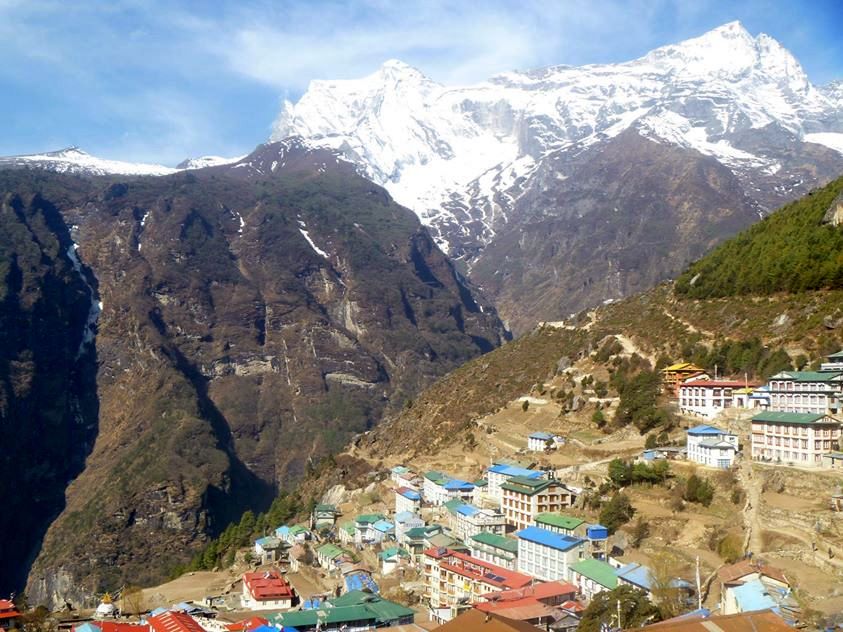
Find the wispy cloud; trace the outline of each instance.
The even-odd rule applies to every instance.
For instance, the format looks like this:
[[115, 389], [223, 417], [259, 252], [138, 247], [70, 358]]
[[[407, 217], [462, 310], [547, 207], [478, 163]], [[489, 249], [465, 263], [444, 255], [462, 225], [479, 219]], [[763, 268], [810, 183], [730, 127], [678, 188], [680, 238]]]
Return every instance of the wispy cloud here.
[[770, 0], [573, 0], [479, 0], [473, 3], [438, 0], [269, 0], [204, 2], [200, 0], [82, 0], [71, 4], [58, 0], [0, 0], [0, 87], [8, 97], [0, 103], [0, 114], [8, 125], [0, 141], [0, 153], [49, 149], [48, 143], [75, 143], [112, 157], [173, 162], [198, 153], [240, 153], [267, 137], [281, 97], [296, 98], [312, 79], [359, 77], [374, 71], [386, 59], [397, 58], [416, 66], [435, 81], [449, 84], [479, 81], [502, 71], [556, 64], [602, 63], [633, 58], [657, 46], [693, 36], [726, 21], [741, 19], [752, 32], [766, 31], [794, 50], [815, 80], [824, 81], [843, 74], [843, 47], [836, 29], [843, 17], [838, 0], [814, 0], [809, 7], [783, 1], [772, 10]]

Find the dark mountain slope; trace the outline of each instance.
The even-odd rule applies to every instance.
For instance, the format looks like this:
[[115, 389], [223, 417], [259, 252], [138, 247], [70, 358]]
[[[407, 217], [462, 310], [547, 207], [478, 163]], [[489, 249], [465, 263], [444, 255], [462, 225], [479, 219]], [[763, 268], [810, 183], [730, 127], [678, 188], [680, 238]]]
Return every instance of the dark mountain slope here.
[[0, 595], [26, 580], [25, 570], [34, 556], [47, 525], [64, 507], [64, 487], [81, 470], [96, 433], [97, 407], [94, 382], [96, 366], [92, 347], [83, 345], [83, 331], [88, 316], [91, 296], [86, 282], [74, 268], [67, 251], [73, 244], [56, 208], [43, 197], [6, 193], [0, 198], [0, 435], [3, 441], [0, 450]]
[[66, 490], [66, 508], [49, 529], [30, 575], [27, 590], [32, 602], [89, 601], [94, 593], [128, 582], [146, 584], [162, 579], [171, 565], [186, 561], [198, 546], [246, 508], [263, 508], [279, 487], [299, 478], [308, 460], [340, 448], [352, 434], [368, 428], [443, 373], [500, 344], [504, 332], [495, 314], [457, 274], [413, 216], [332, 154], [289, 141], [261, 147], [241, 163], [157, 178], [84, 180], [64, 176], [35, 176], [25, 171], [4, 172], [4, 189], [51, 199], [64, 225], [72, 225], [80, 257], [94, 273], [103, 305], [96, 342], [99, 431], [83, 471]]

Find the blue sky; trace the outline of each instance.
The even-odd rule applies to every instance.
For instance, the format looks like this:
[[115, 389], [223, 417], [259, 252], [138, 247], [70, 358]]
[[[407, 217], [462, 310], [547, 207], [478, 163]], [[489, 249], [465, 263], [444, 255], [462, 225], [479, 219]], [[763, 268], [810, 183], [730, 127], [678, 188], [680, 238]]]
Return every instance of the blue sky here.
[[174, 164], [186, 157], [206, 154], [237, 155], [266, 140], [283, 98], [296, 99], [313, 78], [353, 78], [373, 72], [385, 59], [398, 58], [413, 65], [444, 84], [477, 81], [502, 71], [548, 65], [617, 62], [637, 57], [655, 47], [692, 37], [737, 18], [753, 34], [768, 32], [796, 55], [815, 84], [843, 77], [843, 3], [839, 0], [792, 1], [730, 0], [650, 0], [464, 1], [361, 0], [356, 2], [177, 0], [0, 0], [0, 116], [5, 123], [0, 143], [0, 155], [40, 152], [74, 144], [103, 157]]

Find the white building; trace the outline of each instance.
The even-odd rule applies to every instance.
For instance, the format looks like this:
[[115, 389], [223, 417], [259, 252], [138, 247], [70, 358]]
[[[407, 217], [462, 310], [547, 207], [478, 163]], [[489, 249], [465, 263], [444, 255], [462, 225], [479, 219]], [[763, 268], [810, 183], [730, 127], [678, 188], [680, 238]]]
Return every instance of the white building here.
[[735, 399], [735, 392], [748, 387], [758, 386], [754, 383], [722, 380], [694, 380], [679, 384], [679, 408], [682, 413], [696, 415], [708, 418], [712, 418], [718, 415], [722, 411], [736, 406]]
[[564, 580], [570, 581], [570, 566], [584, 558], [586, 554], [587, 543], [584, 539], [553, 532], [534, 526], [530, 526], [515, 533], [518, 540], [518, 557], [517, 566], [519, 571], [536, 578], [548, 581]]
[[542, 452], [549, 448], [554, 449], [565, 441], [561, 438], [551, 433], [541, 431], [532, 433], [528, 437], [527, 449], [531, 451]]
[[243, 575], [241, 601], [241, 606], [246, 609], [255, 610], [276, 610], [292, 608], [296, 599], [295, 592], [277, 570], [270, 571], [248, 572]]
[[727, 469], [733, 465], [738, 449], [738, 436], [709, 425], [700, 425], [687, 430], [687, 459], [706, 466]]
[[395, 532], [395, 536], [397, 543], [403, 545], [406, 541], [406, 533], [411, 529], [425, 526], [424, 520], [416, 514], [407, 511], [398, 513], [394, 516]]
[[827, 362], [821, 364], [820, 370], [824, 372], [829, 371], [839, 372], [843, 373], [843, 350], [827, 356]]
[[506, 522], [502, 513], [492, 509], [481, 509], [469, 504], [462, 504], [454, 508], [453, 515], [454, 532], [457, 538], [465, 542], [471, 537], [482, 532], [488, 532], [501, 535], [505, 534]]
[[837, 414], [841, 409], [841, 401], [843, 397], [843, 372], [828, 371], [784, 371], [772, 376], [766, 385], [769, 397], [769, 410], [781, 412], [824, 414]]
[[441, 506], [450, 499], [449, 493], [445, 486], [450, 479], [442, 473], [435, 471], [429, 471], [424, 474], [422, 491], [425, 501], [434, 506]]
[[778, 464], [788, 464], [806, 467], [823, 467], [823, 455], [838, 449], [841, 432], [841, 423], [826, 414], [819, 414], [767, 411], [755, 415], [751, 421], [751, 455], [753, 459]]
[[488, 484], [486, 494], [492, 499], [500, 503], [502, 499], [501, 485], [513, 478], [520, 477], [537, 480], [546, 478], [546, 473], [514, 465], [503, 463], [495, 463], [488, 468], [486, 478]]
[[421, 507], [421, 494], [416, 490], [406, 487], [400, 487], [395, 490], [395, 513], [409, 512], [414, 513], [419, 511]]
[[489, 532], [482, 532], [470, 537], [466, 542], [473, 557], [511, 570], [517, 570], [518, 541], [513, 538]]

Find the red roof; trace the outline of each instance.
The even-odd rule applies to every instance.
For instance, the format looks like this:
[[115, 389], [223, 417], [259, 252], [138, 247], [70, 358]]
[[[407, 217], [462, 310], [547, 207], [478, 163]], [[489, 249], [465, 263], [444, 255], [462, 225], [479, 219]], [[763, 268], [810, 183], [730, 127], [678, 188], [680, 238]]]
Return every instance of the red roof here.
[[103, 632], [149, 632], [149, 625], [145, 624], [123, 623], [107, 621], [97, 621], [93, 623], [98, 626]]
[[269, 625], [269, 620], [259, 616], [253, 616], [253, 617], [226, 625], [225, 628], [233, 632], [244, 631], [248, 631], [265, 625]]
[[12, 601], [4, 599], [0, 599], [0, 619], [9, 619], [14, 618], [20, 616], [20, 614], [17, 610], [16, 607]]
[[168, 611], [161, 614], [149, 618], [148, 622], [154, 632], [205, 632], [199, 624], [194, 618], [184, 612], [176, 611]]
[[425, 551], [425, 555], [440, 560], [439, 567], [449, 570], [462, 576], [481, 581], [492, 586], [508, 589], [515, 589], [530, 585], [533, 581], [533, 577], [492, 564], [466, 554], [447, 549], [433, 547]]
[[245, 573], [243, 576], [243, 582], [253, 598], [260, 601], [267, 600], [292, 599], [294, 595], [293, 589], [286, 581], [276, 569], [271, 571]]
[[747, 382], [743, 381], [725, 380], [697, 380], [693, 381], [680, 383], [680, 388], [693, 387], [718, 388], [737, 388], [752, 387], [752, 388], [760, 386], [763, 383], [751, 381]]
[[530, 598], [538, 600], [570, 595], [572, 596], [576, 595], [578, 591], [577, 587], [570, 583], [559, 581], [552, 581], [535, 584], [515, 590], [509, 590], [484, 594], [480, 597], [488, 600], [503, 601], [510, 600], [514, 601], [526, 598]]

